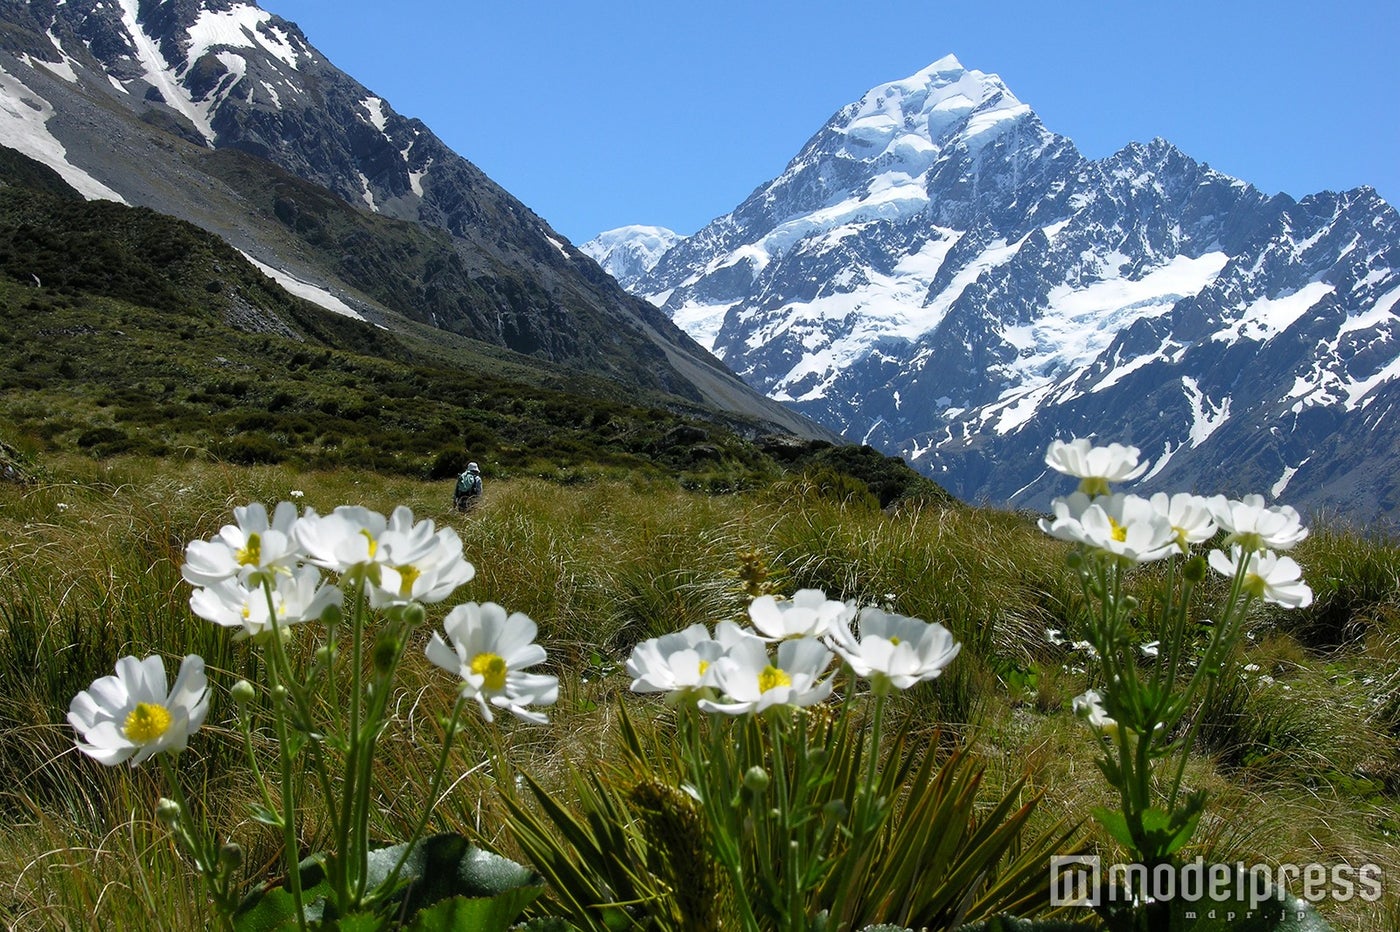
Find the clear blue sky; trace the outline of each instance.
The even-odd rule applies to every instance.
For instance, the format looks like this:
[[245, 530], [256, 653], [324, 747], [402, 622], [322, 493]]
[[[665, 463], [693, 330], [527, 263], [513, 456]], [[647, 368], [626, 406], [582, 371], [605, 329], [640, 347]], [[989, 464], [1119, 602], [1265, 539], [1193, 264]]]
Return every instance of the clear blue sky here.
[[491, 0], [259, 0], [262, 7], [300, 25], [313, 45], [405, 116], [417, 118], [575, 243], [627, 223], [656, 224], [688, 234], [733, 208], [758, 185], [774, 177], [833, 112], [881, 82], [902, 78], [950, 52], [969, 68], [998, 74], [1051, 130], [1069, 137], [1087, 157], [1102, 158], [1130, 141], [1163, 136], [1193, 157], [1272, 193], [1304, 194], [1369, 184], [1400, 207], [1400, 5], [1394, 0], [1240, 0], [968, 2], [933, 0]]

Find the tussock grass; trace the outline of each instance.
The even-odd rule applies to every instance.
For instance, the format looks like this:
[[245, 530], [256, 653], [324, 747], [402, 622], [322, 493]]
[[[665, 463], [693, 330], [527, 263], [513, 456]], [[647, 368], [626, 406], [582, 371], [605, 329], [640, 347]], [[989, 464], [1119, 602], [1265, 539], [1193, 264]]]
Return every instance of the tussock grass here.
[[[665, 746], [666, 712], [656, 703], [628, 694], [623, 662], [636, 641], [696, 623], [743, 617], [745, 572], [760, 564], [778, 593], [809, 587], [946, 624], [964, 647], [942, 679], [889, 707], [923, 736], [970, 742], [990, 794], [1027, 777], [1027, 791], [1045, 794], [1036, 825], [1114, 802], [1093, 762], [1093, 744], [1068, 702], [1089, 684], [1072, 655], [1047, 643], [1046, 628], [1073, 629], [1081, 599], [1062, 563], [1067, 550], [1023, 515], [937, 503], [884, 511], [863, 497], [794, 493], [794, 487], [705, 496], [659, 480], [598, 474], [571, 485], [525, 477], [489, 483], [482, 506], [467, 516], [450, 512], [450, 483], [348, 470], [218, 466], [177, 459], [46, 460], [34, 485], [0, 485], [0, 878], [0, 921], [11, 928], [201, 928], [205, 917], [198, 882], [152, 817], [159, 788], [155, 768], [103, 768], [74, 751], [67, 703], [125, 653], [205, 656], [215, 693], [208, 722], [178, 761], [190, 796], [204, 801], [203, 816], [245, 847], [248, 884], [274, 872], [281, 838], [247, 816], [256, 791], [245, 771], [226, 690], [239, 677], [257, 678], [258, 654], [190, 614], [179, 568], [186, 542], [213, 535], [240, 503], [281, 501], [301, 489], [301, 503], [324, 513], [343, 503], [388, 511], [400, 503], [457, 530], [478, 576], [451, 602], [493, 600], [535, 618], [562, 691], [548, 727], [471, 725], [455, 747], [434, 828], [473, 832], [486, 845], [519, 856], [504, 827], [500, 790], [526, 771], [552, 792], [566, 792], [578, 770], [614, 762], [619, 702]], [[1296, 552], [1321, 605], [1304, 613], [1260, 612], [1231, 678], [1210, 709], [1187, 782], [1211, 789], [1212, 800], [1195, 854], [1270, 863], [1373, 863], [1400, 879], [1400, 614], [1399, 560], [1391, 543], [1320, 529]], [[375, 833], [401, 837], [425, 794], [455, 684], [422, 657], [422, 648], [448, 606], [438, 606], [408, 651], [377, 777]], [[1381, 903], [1322, 904], [1338, 929], [1395, 930], [1400, 891], [1388, 888]], [[1085, 840], [1111, 858], [1114, 844], [1086, 820]], [[318, 841], [314, 815], [301, 842], [309, 849]], [[1154, 580], [1148, 571], [1134, 582], [1148, 592]]]

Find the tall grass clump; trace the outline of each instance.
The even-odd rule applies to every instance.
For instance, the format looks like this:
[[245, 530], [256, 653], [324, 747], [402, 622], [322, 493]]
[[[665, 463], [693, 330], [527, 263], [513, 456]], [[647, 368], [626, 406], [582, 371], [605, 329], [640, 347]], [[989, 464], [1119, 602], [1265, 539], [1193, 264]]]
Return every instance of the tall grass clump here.
[[1063, 548], [1035, 530], [1033, 523], [1020, 515], [948, 506], [904, 510], [893, 515], [858, 505], [817, 500], [800, 509], [773, 509], [770, 548], [795, 588], [813, 587], [945, 624], [964, 646], [963, 662], [929, 689], [922, 701], [937, 720], [958, 728], [978, 722], [982, 703], [1008, 689], [1008, 680], [1035, 667], [1049, 628], [1062, 628], [1071, 597], [1062, 570]]
[[1324, 527], [1306, 542], [1299, 557], [1307, 567], [1315, 589], [1314, 604], [1298, 612], [1274, 619], [1280, 629], [1291, 633], [1306, 645], [1322, 649], [1333, 649], [1360, 642], [1370, 636], [1400, 633], [1400, 545], [1385, 536]]

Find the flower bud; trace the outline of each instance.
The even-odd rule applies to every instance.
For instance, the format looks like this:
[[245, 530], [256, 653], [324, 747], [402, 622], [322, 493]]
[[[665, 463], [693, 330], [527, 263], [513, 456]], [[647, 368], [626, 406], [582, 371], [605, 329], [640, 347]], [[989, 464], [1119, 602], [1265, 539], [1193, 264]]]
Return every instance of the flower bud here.
[[329, 644], [319, 646], [314, 653], [314, 659], [317, 664], [325, 665], [329, 665], [334, 658], [334, 652]]
[[245, 679], [239, 679], [230, 689], [230, 696], [235, 703], [241, 707], [245, 706], [255, 698], [256, 694], [256, 689], [252, 683]]
[[426, 616], [425, 610], [423, 606], [416, 602], [412, 602], [403, 608], [402, 617], [405, 623], [411, 627], [418, 627], [424, 623]]
[[174, 800], [162, 796], [156, 805], [155, 812], [157, 820], [169, 830], [174, 831], [178, 825], [181, 817], [182, 811], [180, 804]]
[[1186, 561], [1183, 568], [1183, 577], [1192, 584], [1198, 584], [1206, 578], [1207, 572], [1207, 560], [1197, 553]]
[[766, 770], [760, 765], [753, 765], [744, 773], [743, 784], [746, 789], [755, 794], [759, 795], [765, 792], [770, 782], [770, 777]]
[[230, 873], [242, 866], [244, 856], [242, 847], [232, 841], [221, 846], [218, 855], [219, 865], [224, 872]]
[[399, 654], [400, 642], [396, 637], [386, 632], [380, 635], [376, 640], [372, 650], [372, 661], [377, 673], [386, 674], [392, 669]]
[[328, 628], [334, 627], [343, 621], [343, 612], [340, 604], [330, 604], [322, 611], [321, 620]]

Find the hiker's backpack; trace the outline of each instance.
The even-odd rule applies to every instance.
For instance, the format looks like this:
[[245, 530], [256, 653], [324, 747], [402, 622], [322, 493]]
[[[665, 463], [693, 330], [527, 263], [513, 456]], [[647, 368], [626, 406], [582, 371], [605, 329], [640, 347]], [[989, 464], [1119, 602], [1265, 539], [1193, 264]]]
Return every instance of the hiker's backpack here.
[[454, 496], [459, 498], [479, 495], [481, 491], [481, 479], [478, 473], [465, 472], [459, 475]]

